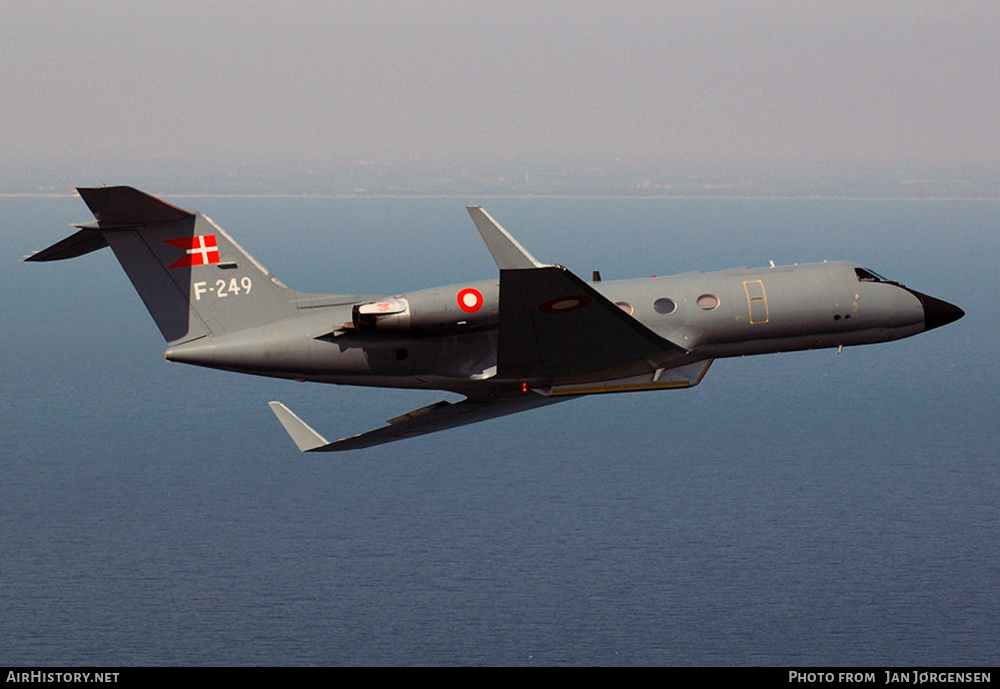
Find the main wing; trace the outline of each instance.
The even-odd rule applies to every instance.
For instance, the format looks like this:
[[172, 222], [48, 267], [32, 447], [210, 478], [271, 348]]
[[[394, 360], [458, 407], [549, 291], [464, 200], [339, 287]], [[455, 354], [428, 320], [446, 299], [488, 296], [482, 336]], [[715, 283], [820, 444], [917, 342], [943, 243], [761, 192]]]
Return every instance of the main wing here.
[[496, 374], [489, 381], [490, 389], [511, 391], [490, 396], [471, 396], [457, 403], [442, 401], [388, 420], [388, 426], [330, 442], [278, 401], [269, 406], [302, 452], [326, 452], [359, 449], [465, 425], [559, 402], [585, 394], [690, 386], [698, 383], [711, 362], [681, 365], [686, 350], [651, 331], [565, 267], [540, 263], [479, 206], [467, 209], [500, 270], [500, 288]]
[[527, 392], [520, 395], [486, 399], [468, 398], [456, 403], [441, 401], [388, 420], [389, 425], [370, 431], [331, 442], [318, 433], [280, 402], [273, 401], [268, 404], [301, 452], [330, 452], [360, 449], [448, 429], [539, 407], [570, 399], [566, 397], [548, 397], [532, 392]]
[[668, 366], [687, 351], [658, 335], [625, 312], [576, 275], [562, 266], [541, 264], [480, 207], [468, 207], [468, 211], [500, 269], [497, 378], [544, 386], [623, 378], [655, 372]]

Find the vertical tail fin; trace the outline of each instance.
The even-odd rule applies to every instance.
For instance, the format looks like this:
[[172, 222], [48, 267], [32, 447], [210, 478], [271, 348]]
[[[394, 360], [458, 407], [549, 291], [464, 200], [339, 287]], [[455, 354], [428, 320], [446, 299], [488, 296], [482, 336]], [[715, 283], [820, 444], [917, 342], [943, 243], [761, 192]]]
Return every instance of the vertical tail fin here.
[[220, 335], [294, 316], [296, 292], [288, 289], [250, 256], [221, 228], [203, 214], [184, 210], [130, 187], [78, 188], [81, 196], [95, 216], [96, 222], [82, 225], [76, 234], [25, 260], [46, 261], [71, 258], [106, 246], [110, 246], [168, 343], [174, 345], [210, 335]]

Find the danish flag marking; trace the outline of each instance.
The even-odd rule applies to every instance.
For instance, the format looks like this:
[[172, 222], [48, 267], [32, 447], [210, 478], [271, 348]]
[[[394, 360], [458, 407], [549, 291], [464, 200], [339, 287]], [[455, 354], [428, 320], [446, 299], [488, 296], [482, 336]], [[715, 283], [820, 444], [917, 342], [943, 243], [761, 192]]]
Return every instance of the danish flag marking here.
[[187, 253], [168, 267], [170, 269], [194, 266], [215, 264], [220, 262], [220, 255], [215, 235], [195, 235], [197, 236], [166, 240], [165, 242], [183, 250]]

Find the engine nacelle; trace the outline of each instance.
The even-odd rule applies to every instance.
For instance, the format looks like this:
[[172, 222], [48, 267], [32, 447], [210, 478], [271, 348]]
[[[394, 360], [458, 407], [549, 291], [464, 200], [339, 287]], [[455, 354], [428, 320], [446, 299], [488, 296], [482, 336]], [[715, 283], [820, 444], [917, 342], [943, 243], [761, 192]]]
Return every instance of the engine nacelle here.
[[472, 306], [460, 300], [465, 293], [461, 291], [457, 297], [442, 290], [429, 290], [405, 296], [395, 296], [372, 302], [355, 304], [352, 309], [352, 326], [356, 331], [407, 333], [418, 335], [437, 335], [463, 332], [496, 325], [498, 305], [493, 294], [491, 300], [485, 299], [479, 291], [475, 289], [476, 301]]
[[392, 298], [382, 301], [354, 305], [352, 311], [352, 322], [355, 329], [360, 330], [407, 330], [410, 325], [410, 312], [408, 300], [401, 298]]

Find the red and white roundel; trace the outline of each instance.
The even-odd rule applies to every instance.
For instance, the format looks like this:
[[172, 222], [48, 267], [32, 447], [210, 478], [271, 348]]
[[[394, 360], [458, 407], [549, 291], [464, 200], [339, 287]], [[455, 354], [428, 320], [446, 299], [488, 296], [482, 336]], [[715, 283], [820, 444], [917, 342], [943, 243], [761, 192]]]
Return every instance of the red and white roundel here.
[[559, 297], [550, 300], [539, 305], [538, 309], [544, 313], [555, 314], [571, 312], [584, 307], [588, 305], [592, 300], [591, 296], [584, 294], [578, 294]]
[[465, 288], [458, 292], [457, 297], [458, 306], [466, 313], [472, 313], [476, 312], [483, 306], [484, 300], [483, 296], [478, 290], [471, 288]]

